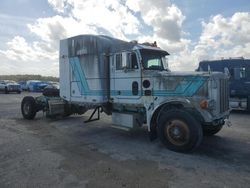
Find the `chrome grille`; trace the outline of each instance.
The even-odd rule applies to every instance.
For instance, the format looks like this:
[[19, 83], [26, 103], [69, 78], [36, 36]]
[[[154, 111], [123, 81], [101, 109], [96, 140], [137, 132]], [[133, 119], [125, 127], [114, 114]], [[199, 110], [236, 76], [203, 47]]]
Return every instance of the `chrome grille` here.
[[220, 79], [220, 112], [222, 113], [228, 110], [229, 108], [229, 88], [228, 79]]

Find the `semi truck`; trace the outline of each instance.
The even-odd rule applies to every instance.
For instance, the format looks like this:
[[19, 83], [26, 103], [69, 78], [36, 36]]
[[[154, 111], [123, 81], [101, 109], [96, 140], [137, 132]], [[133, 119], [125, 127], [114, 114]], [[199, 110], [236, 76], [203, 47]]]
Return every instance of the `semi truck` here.
[[229, 99], [231, 108], [237, 110], [245, 110], [249, 112], [250, 112], [250, 59], [246, 59], [242, 57], [238, 57], [240, 58], [232, 58], [216, 60], [205, 61], [201, 61], [199, 64], [198, 71], [213, 71], [226, 72], [228, 73], [230, 77], [229, 82], [229, 94], [230, 98]]
[[44, 111], [47, 117], [62, 116], [68, 116], [72, 114], [82, 114], [91, 109], [92, 113], [87, 122], [99, 119], [101, 111], [112, 116], [112, 124], [118, 127], [129, 129], [147, 127], [149, 133], [149, 137], [152, 141], [158, 137], [168, 149], [179, 152], [188, 152], [192, 151], [198, 147], [203, 139], [203, 135], [213, 135], [219, 132], [229, 117], [228, 86], [228, 79], [227, 75], [219, 72], [214, 73], [202, 72], [173, 72], [169, 70], [166, 57], [170, 54], [157, 46], [156, 42], [152, 43], [139, 43], [135, 41], [128, 42], [107, 36], [99, 35], [81, 35], [69, 38], [60, 41], [59, 63], [60, 87], [60, 96], [48, 96], [44, 95], [35, 98], [31, 96], [27, 96], [23, 98], [21, 105], [22, 114], [25, 119], [33, 119], [38, 111]]

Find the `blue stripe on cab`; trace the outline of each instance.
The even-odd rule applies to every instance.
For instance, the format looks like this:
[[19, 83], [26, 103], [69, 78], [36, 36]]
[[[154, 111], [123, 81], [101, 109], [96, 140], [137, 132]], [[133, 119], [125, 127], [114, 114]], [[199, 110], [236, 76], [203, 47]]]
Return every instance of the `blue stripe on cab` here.
[[[179, 83], [175, 90], [155, 90], [153, 89], [152, 95], [155, 96], [183, 96], [190, 97], [194, 95], [204, 83], [208, 78], [207, 77], [195, 76], [191, 76], [187, 77], [184, 77], [184, 80]], [[102, 96], [107, 95], [108, 91], [100, 90], [90, 90], [89, 87], [84, 71], [81, 66], [80, 61], [78, 57], [72, 57], [74, 58], [69, 58], [69, 61], [72, 69], [73, 75], [74, 78], [77, 83], [77, 85], [81, 94], [81, 95], [90, 96]], [[132, 94], [132, 90], [120, 90], [119, 89], [120, 93], [116, 90], [111, 90], [110, 92], [112, 96], [135, 96]], [[139, 93], [143, 95], [145, 94], [140, 90]]]

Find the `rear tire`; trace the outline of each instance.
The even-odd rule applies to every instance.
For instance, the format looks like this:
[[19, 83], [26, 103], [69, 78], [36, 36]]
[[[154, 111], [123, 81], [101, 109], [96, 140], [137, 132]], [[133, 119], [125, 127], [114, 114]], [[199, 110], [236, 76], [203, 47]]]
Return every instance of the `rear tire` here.
[[223, 125], [218, 125], [216, 126], [203, 126], [203, 134], [206, 136], [212, 136], [216, 134], [217, 133], [222, 129]]
[[160, 116], [159, 120], [158, 131], [158, 135], [162, 143], [169, 149], [178, 152], [184, 152], [184, 153], [192, 151], [197, 148], [200, 144], [202, 140], [203, 136], [202, 128], [200, 124], [194, 117], [184, 110], [178, 109], [173, 109], [165, 112]]
[[35, 115], [36, 117], [37, 107], [34, 97], [30, 96], [25, 96], [27, 97], [24, 97], [21, 104], [21, 108], [22, 114], [24, 118], [30, 120], [34, 119]]

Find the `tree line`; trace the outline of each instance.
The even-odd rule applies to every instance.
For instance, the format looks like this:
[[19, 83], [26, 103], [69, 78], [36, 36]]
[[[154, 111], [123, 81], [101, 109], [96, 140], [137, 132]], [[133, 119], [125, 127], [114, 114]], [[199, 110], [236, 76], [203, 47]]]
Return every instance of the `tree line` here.
[[59, 80], [59, 78], [57, 77], [49, 76], [35, 75], [31, 75], [25, 74], [27, 75], [0, 75], [0, 80], [9, 80], [18, 81], [16, 82], [21, 81], [34, 80], [49, 81], [53, 81], [58, 82]]

